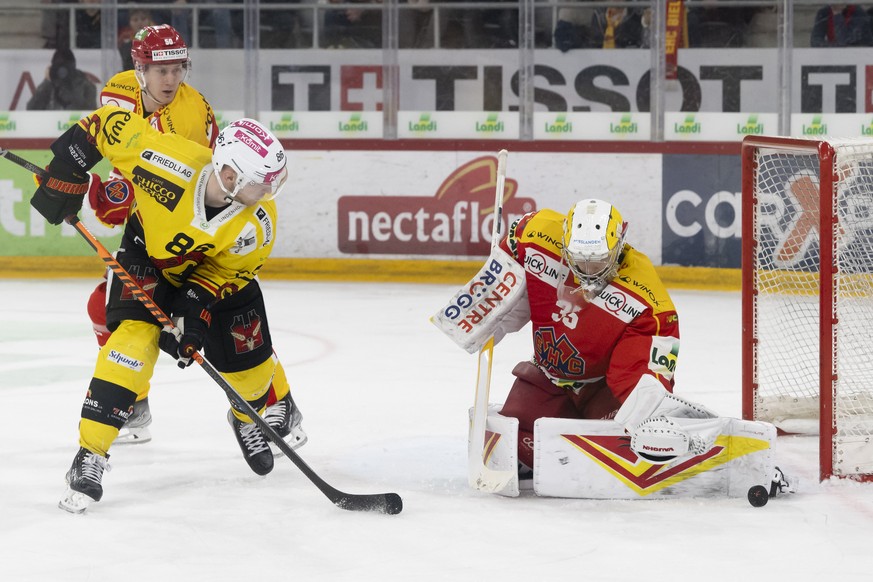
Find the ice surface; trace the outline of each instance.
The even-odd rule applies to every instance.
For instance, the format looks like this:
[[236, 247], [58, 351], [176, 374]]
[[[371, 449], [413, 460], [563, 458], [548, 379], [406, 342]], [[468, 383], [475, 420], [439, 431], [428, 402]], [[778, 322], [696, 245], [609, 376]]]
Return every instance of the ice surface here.
[[[494, 497], [469, 490], [466, 480], [466, 413], [474, 398], [475, 357], [458, 349], [427, 320], [456, 290], [451, 285], [351, 284], [264, 281], [275, 346], [287, 369], [310, 441], [298, 452], [331, 485], [350, 493], [398, 492], [404, 497], [404, 511], [396, 516], [347, 512], [334, 507], [287, 459], [278, 458], [273, 473], [262, 479], [248, 470], [227, 423], [225, 395], [196, 365], [183, 371], [162, 355], [150, 395], [153, 441], [144, 445], [113, 448], [102, 501], [80, 516], [58, 510], [64, 475], [76, 451], [79, 409], [92, 370], [96, 347], [84, 307], [95, 280], [1, 281], [0, 313], [0, 505], [0, 579], [10, 581], [222, 581], [226, 580], [361, 581], [610, 581], [867, 580], [873, 571], [873, 485], [845, 482], [817, 483], [817, 441], [808, 437], [780, 437], [776, 459], [800, 492], [756, 510], [743, 499], [628, 501], [601, 501]], [[740, 415], [740, 300], [739, 293], [674, 291], [683, 333], [676, 391], [725, 415]], [[506, 339], [496, 350], [491, 402], [502, 402], [511, 383], [510, 368], [532, 351], [527, 329]]]

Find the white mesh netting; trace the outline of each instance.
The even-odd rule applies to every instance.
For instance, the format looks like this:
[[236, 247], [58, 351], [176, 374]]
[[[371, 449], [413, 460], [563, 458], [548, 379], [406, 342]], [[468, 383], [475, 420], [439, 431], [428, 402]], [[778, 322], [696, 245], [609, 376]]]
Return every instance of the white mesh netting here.
[[[769, 421], [789, 432], [818, 432], [819, 409], [820, 297], [819, 274], [821, 270], [819, 155], [774, 148], [758, 149], [754, 188], [757, 201], [753, 221], [756, 249], [753, 270], [757, 295], [755, 300], [757, 355], [755, 362], [757, 389], [754, 402], [756, 418]], [[873, 311], [873, 141], [842, 140], [830, 142], [835, 151], [834, 170], [837, 177], [833, 210], [837, 219], [834, 228], [834, 295], [832, 309], [836, 319], [832, 366], [835, 421], [834, 458], [835, 472], [864, 472], [864, 459], [853, 458], [851, 443], [873, 441]], [[845, 462], [853, 466], [840, 469], [836, 465]], [[839, 446], [840, 439], [845, 439], [846, 447]]]

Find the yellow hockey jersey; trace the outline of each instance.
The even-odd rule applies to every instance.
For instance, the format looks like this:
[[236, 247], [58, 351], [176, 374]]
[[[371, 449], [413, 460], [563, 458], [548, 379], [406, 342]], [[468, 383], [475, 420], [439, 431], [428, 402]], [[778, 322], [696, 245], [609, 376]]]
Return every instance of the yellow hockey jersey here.
[[[217, 123], [212, 107], [201, 93], [186, 83], [181, 83], [173, 101], [160, 108], [148, 117], [154, 127], [164, 133], [176, 133], [203, 145], [212, 147], [218, 132]], [[100, 95], [100, 105], [114, 105], [129, 110], [142, 117], [146, 116], [142, 98], [142, 91], [133, 70], [119, 72], [107, 82]]]
[[263, 201], [250, 207], [234, 202], [211, 218], [207, 218], [205, 202], [206, 181], [213, 172], [211, 161], [212, 150], [176, 134], [159, 132], [145, 119], [128, 110], [113, 106], [104, 106], [79, 122], [98, 152], [107, 159], [133, 184], [135, 198], [130, 220], [140, 224], [144, 244], [150, 258], [166, 279], [178, 287], [186, 281], [195, 283], [217, 296], [225, 296], [244, 286], [252, 280], [271, 252], [276, 236], [277, 213], [274, 201]]

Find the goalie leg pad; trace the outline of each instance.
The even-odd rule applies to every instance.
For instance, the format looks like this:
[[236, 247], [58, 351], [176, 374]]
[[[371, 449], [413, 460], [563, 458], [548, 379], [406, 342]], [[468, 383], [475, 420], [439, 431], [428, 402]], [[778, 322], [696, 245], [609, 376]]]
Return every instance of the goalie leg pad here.
[[[513, 472], [513, 478], [500, 490], [493, 492], [499, 495], [514, 497], [519, 496], [518, 462], [518, 452], [519, 424], [517, 419], [499, 414], [500, 405], [489, 405], [486, 420], [485, 440], [483, 457], [483, 462], [487, 468], [497, 471], [509, 471]], [[474, 410], [470, 408], [469, 413], [471, 433]], [[469, 439], [472, 434], [468, 434]]]

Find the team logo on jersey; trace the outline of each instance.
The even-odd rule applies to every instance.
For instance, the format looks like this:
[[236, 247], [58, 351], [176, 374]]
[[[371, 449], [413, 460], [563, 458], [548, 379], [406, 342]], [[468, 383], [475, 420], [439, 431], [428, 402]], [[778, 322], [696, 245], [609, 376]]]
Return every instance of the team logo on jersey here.
[[274, 230], [273, 227], [273, 222], [269, 214], [264, 208], [259, 206], [255, 212], [255, 216], [260, 223], [261, 224], [264, 236], [264, 241], [261, 247], [266, 247], [272, 242]]
[[118, 205], [125, 203], [132, 194], [126, 180], [116, 180], [107, 183], [105, 187], [105, 194], [106, 198], [110, 203]]
[[228, 249], [230, 253], [241, 256], [246, 255], [253, 251], [257, 246], [257, 240], [256, 227], [252, 224], [246, 223], [243, 229], [237, 237], [232, 248]]
[[264, 338], [262, 332], [262, 323], [260, 318], [255, 310], [251, 310], [244, 315], [238, 315], [234, 317], [231, 326], [231, 335], [234, 340], [236, 354], [244, 354], [252, 351], [264, 344]]
[[136, 166], [132, 171], [132, 183], [169, 210], [173, 211], [177, 205], [184, 191], [183, 187], [170, 181], [147, 170], [140, 166]]
[[555, 376], [569, 379], [580, 378], [584, 375], [586, 367], [584, 359], [580, 357], [578, 350], [564, 334], [557, 336], [553, 327], [542, 327], [534, 333], [534, 349], [536, 361], [545, 367]]
[[666, 336], [653, 336], [648, 366], [651, 371], [668, 379], [672, 379], [675, 370], [679, 348], [679, 342], [678, 338]]
[[597, 297], [592, 300], [592, 304], [608, 312], [620, 320], [625, 323], [629, 323], [641, 314], [647, 306], [626, 291], [616, 286], [608, 285], [600, 293]]
[[140, 157], [152, 165], [165, 169], [178, 176], [187, 180], [191, 179], [194, 173], [193, 169], [179, 161], [152, 150], [147, 149], [142, 152]]
[[560, 278], [561, 268], [561, 262], [548, 255], [529, 248], [525, 253], [524, 262], [525, 270], [544, 282], [556, 288]]

